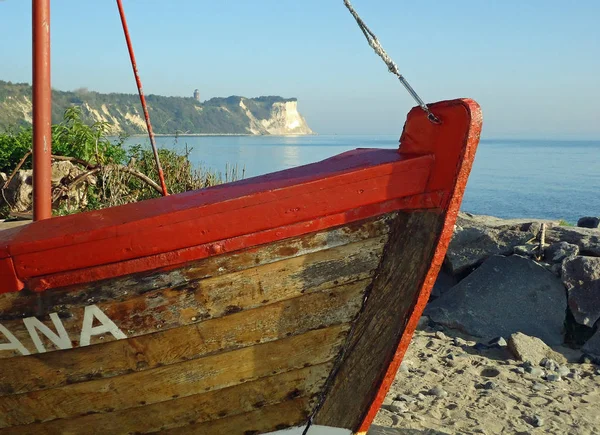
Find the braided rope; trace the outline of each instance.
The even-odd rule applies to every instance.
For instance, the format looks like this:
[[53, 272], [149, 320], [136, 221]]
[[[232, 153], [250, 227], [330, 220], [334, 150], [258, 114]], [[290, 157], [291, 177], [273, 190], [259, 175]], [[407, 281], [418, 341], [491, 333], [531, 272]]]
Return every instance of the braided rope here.
[[428, 117], [432, 122], [439, 123], [439, 119], [432, 113], [428, 107], [406, 80], [402, 74], [401, 74], [397, 65], [391, 58], [384, 49], [376, 36], [369, 28], [355, 10], [349, 0], [344, 0], [344, 4], [353, 16], [362, 32], [370, 45], [378, 56], [381, 58], [388, 68], [389, 72], [397, 76], [400, 81], [421, 108], [426, 112]]

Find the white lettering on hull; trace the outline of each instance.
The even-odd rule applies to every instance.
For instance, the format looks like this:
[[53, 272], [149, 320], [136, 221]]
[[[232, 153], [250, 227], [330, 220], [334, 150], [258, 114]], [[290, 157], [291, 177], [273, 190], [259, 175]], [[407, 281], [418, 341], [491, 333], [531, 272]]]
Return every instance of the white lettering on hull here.
[[6, 328], [0, 323], [0, 332], [5, 336], [9, 343], [4, 343], [0, 344], [0, 351], [7, 350], [16, 350], [23, 355], [29, 355], [30, 353], [16, 337]]
[[39, 353], [44, 353], [46, 350], [39, 336], [38, 331], [45, 335], [58, 349], [65, 349], [72, 348], [72, 344], [67, 332], [62, 322], [56, 313], [51, 313], [50, 317], [58, 334], [55, 333], [38, 319], [34, 317], [25, 318], [23, 321], [36, 348]]
[[[46, 337], [57, 349], [69, 349], [73, 347], [72, 342], [62, 322], [57, 313], [51, 313], [50, 318], [56, 331], [55, 332], [35, 317], [29, 317], [22, 320], [38, 353], [43, 353], [47, 351], [40, 337], [40, 333]], [[91, 345], [91, 337], [103, 334], [110, 334], [116, 339], [125, 339], [127, 337], [110, 318], [95, 305], [85, 306], [79, 341], [79, 347]], [[31, 353], [4, 325], [0, 324], [0, 338], [2, 334], [9, 343], [0, 343], [0, 351], [5, 351], [7, 350], [16, 351], [23, 355], [30, 355]], [[100, 324], [94, 326], [95, 322]]]
[[[117, 339], [123, 339], [128, 337], [121, 331], [113, 321], [95, 305], [85, 307], [84, 317], [82, 327], [80, 338], [80, 346], [85, 346], [89, 345], [91, 336], [109, 333]], [[94, 319], [96, 319], [100, 322], [99, 326], [93, 327]]]

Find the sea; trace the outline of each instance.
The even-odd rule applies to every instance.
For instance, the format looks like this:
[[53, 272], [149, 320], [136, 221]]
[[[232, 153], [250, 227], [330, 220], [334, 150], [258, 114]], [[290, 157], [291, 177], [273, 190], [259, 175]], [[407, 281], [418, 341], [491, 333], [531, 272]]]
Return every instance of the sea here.
[[[581, 216], [600, 216], [600, 141], [536, 140], [490, 140], [482, 139], [478, 148], [473, 168], [467, 186], [461, 209], [466, 212], [489, 215], [505, 218], [531, 218], [561, 220], [574, 224]], [[190, 160], [198, 168], [224, 172], [237, 164], [238, 173], [246, 178], [322, 160], [334, 155], [356, 148], [396, 148], [398, 144], [398, 135], [311, 135], [310, 136], [160, 136], [156, 138], [158, 146], [181, 151], [188, 150]], [[148, 145], [148, 138], [135, 136], [128, 138], [124, 145], [142, 144]]]

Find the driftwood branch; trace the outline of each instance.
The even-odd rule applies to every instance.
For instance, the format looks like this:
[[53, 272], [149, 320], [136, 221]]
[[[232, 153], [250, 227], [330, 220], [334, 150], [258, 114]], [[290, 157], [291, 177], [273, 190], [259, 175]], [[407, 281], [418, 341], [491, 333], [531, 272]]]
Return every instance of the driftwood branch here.
[[158, 192], [162, 194], [162, 188], [155, 182], [150, 178], [144, 174], [130, 167], [125, 166], [116, 164], [111, 164], [100, 167], [96, 167], [86, 172], [79, 175], [71, 182], [65, 187], [67, 191], [73, 188], [79, 184], [88, 177], [94, 175], [102, 170], [111, 171], [120, 171], [128, 173], [138, 178], [147, 184]]
[[104, 169], [122, 171], [130, 174], [138, 178], [143, 181], [151, 187], [161, 194], [163, 193], [162, 188], [154, 181], [150, 178], [144, 174], [130, 167], [121, 165], [112, 164], [104, 166]]
[[[66, 185], [55, 187], [53, 194], [53, 202], [57, 200], [61, 195], [66, 193], [80, 184], [88, 178], [102, 171], [119, 171], [127, 173], [141, 180], [155, 190], [157, 193], [162, 194], [162, 188], [157, 183], [147, 176], [139, 171], [129, 166], [114, 164], [103, 165], [99, 164], [93, 164], [82, 159], [74, 157], [51, 155], [52, 159], [56, 161], [66, 161], [77, 164], [83, 167], [87, 170], [74, 178], [71, 182]], [[21, 168], [27, 159], [33, 154], [31, 150], [25, 154], [2, 187], [1, 192], [6, 203], [10, 206], [9, 202], [6, 199], [4, 192], [17, 173]]]
[[52, 159], [56, 160], [57, 161], [66, 161], [79, 164], [79, 165], [83, 166], [87, 169], [94, 169], [98, 167], [98, 165], [95, 165], [88, 162], [84, 160], [74, 157], [62, 156], [52, 155]]

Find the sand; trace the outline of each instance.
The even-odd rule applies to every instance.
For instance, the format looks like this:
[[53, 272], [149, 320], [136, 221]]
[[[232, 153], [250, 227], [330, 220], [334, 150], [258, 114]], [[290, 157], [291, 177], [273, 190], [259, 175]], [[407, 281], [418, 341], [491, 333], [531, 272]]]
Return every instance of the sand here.
[[506, 347], [477, 350], [475, 339], [449, 330], [437, 331], [427, 328], [416, 332], [400, 370], [382, 408], [378, 414], [368, 435], [430, 434], [499, 434], [504, 433], [527, 434], [600, 434], [600, 370], [591, 363], [579, 364], [581, 353], [567, 348], [554, 348], [568, 358], [559, 380], [547, 380], [558, 376], [555, 370], [540, 367], [532, 373], [527, 373]]

